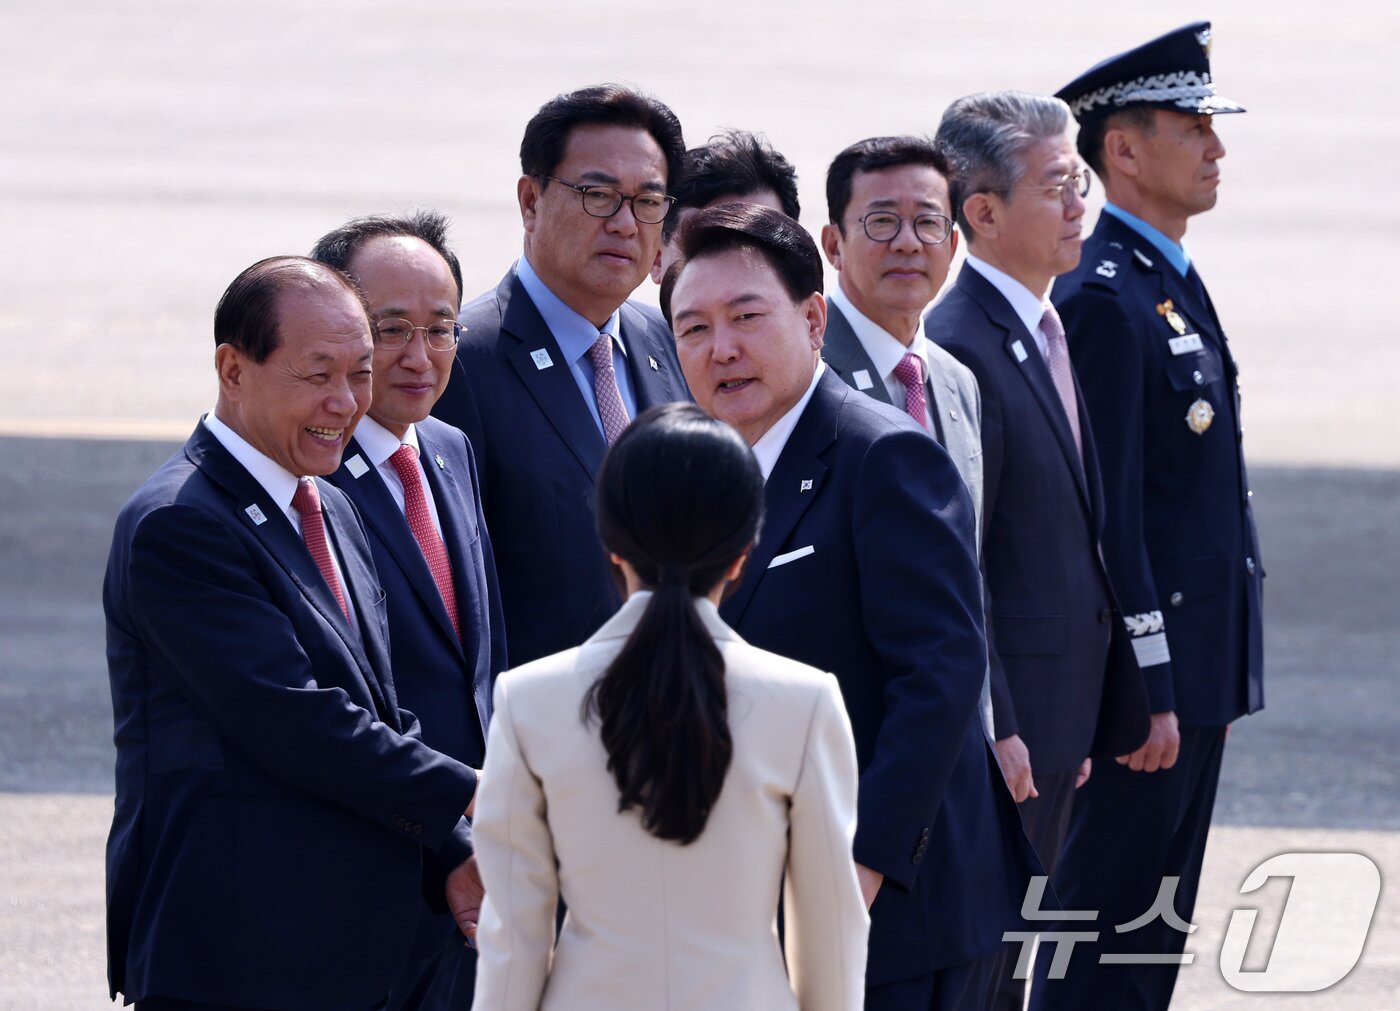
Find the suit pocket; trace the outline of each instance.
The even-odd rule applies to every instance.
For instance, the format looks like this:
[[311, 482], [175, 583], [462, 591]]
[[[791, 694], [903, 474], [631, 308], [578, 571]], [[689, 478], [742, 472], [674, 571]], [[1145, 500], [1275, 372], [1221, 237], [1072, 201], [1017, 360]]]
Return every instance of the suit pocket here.
[[998, 653], [1003, 656], [1053, 656], [1062, 654], [1066, 650], [1067, 640], [1066, 619], [1062, 616], [1045, 616], [1003, 615], [994, 613], [992, 618], [995, 641]]
[[1197, 600], [1218, 596], [1223, 590], [1225, 583], [1225, 567], [1223, 559], [1215, 555], [1206, 555], [1163, 564], [1158, 567], [1159, 600], [1172, 609], [1183, 607]]
[[1166, 367], [1168, 379], [1175, 390], [1186, 393], [1207, 389], [1218, 383], [1223, 375], [1223, 365], [1219, 356], [1211, 350], [1204, 349], [1198, 353], [1169, 360]]

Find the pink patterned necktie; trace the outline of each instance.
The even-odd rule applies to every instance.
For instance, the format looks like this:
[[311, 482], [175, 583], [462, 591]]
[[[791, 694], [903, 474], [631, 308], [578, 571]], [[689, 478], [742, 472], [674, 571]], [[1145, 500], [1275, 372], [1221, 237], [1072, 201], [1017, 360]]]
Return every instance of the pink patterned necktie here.
[[596, 402], [606, 441], [609, 446], [613, 444], [630, 420], [618, 388], [613, 361], [612, 337], [606, 333], [600, 333], [599, 337], [589, 349], [588, 354], [594, 370], [594, 388]]
[[422, 552], [459, 640], [461, 636], [457, 604], [449, 557], [444, 544], [432, 520], [423, 487], [421, 469], [416, 448], [404, 443], [388, 458], [400, 477], [404, 493], [405, 514], [411, 531]]
[[1064, 328], [1054, 306], [1047, 306], [1040, 322], [1041, 332], [1046, 336], [1047, 350], [1047, 365], [1069, 424], [1082, 462], [1083, 456], [1082, 440], [1077, 405], [1077, 398], [1070, 365]]
[[894, 368], [894, 375], [905, 385], [906, 395], [905, 409], [909, 415], [927, 430], [928, 424], [922, 359], [909, 351]]
[[292, 500], [292, 506], [300, 514], [303, 539], [313, 559], [346, 618], [350, 622], [350, 614], [339, 578], [335, 569], [326, 535], [319, 493], [312, 477], [303, 477], [298, 480], [297, 489]]

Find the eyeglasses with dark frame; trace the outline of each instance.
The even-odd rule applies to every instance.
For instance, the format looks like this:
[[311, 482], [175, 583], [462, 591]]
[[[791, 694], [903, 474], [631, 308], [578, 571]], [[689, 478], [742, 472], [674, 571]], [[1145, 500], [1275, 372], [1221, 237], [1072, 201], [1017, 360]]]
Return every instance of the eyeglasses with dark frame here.
[[588, 215], [599, 218], [608, 218], [617, 213], [624, 201], [630, 203], [633, 216], [639, 223], [652, 224], [663, 222], [677, 199], [673, 196], [657, 192], [644, 191], [627, 196], [611, 186], [572, 183], [552, 175], [544, 175], [546, 179], [559, 183], [579, 193], [584, 210]]
[[1064, 206], [1068, 208], [1072, 205], [1075, 195], [1082, 199], [1086, 197], [1090, 191], [1093, 176], [1091, 170], [1086, 166], [1077, 171], [1064, 176], [1053, 184], [1026, 184], [1014, 188], [1023, 189], [1035, 189], [1045, 192], [1057, 190]]
[[867, 237], [876, 242], [891, 242], [899, 235], [905, 221], [912, 221], [915, 236], [925, 245], [938, 245], [948, 240], [952, 232], [953, 222], [948, 216], [933, 212], [922, 213], [911, 217], [906, 217], [887, 211], [873, 211], [857, 219], [862, 225]]
[[403, 348], [411, 341], [415, 332], [423, 331], [428, 347], [437, 351], [447, 351], [455, 348], [466, 328], [456, 320], [442, 319], [426, 326], [415, 326], [408, 320], [397, 318], [385, 318], [376, 322], [373, 327], [377, 346], [389, 350]]

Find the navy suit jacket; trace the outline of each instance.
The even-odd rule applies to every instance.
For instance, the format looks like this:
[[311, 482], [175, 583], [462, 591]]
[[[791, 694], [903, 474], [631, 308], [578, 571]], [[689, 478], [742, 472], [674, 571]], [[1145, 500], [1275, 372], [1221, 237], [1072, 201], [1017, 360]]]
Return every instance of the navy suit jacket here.
[[112, 991], [135, 1001], [153, 995], [226, 1005], [339, 1009], [372, 1005], [387, 994], [403, 965], [419, 912], [423, 846], [450, 860], [470, 854], [470, 830], [461, 814], [476, 788], [473, 770], [423, 745], [412, 714], [399, 710], [389, 669], [384, 600], [363, 528], [348, 500], [326, 482], [318, 482], [329, 536], [337, 551], [359, 631], [352, 630], [292, 523], [201, 422], [186, 444], [139, 489], [118, 516], [103, 590], [117, 751], [115, 812], [107, 853], [109, 975]]
[[[1263, 707], [1262, 589], [1263, 571], [1243, 455], [1236, 365], [1208, 294], [1193, 272], [1183, 278], [1152, 245], [1115, 217], [1104, 213], [1084, 247], [1080, 266], [1055, 284], [1054, 298], [1063, 320], [1088, 412], [1096, 427], [1107, 505], [1103, 551], [1135, 643], [1165, 636], [1166, 649], [1153, 650], [1144, 669], [1153, 712], [1175, 711], [1183, 726], [1219, 726]], [[1202, 400], [1216, 412], [1209, 426], [1199, 435], [1186, 424], [1187, 410]], [[1188, 333], [1182, 341], [1165, 312], [1168, 300]]]
[[872, 984], [923, 974], [989, 954], [999, 946], [1003, 930], [1023, 928], [1018, 912], [1030, 874], [1041, 873], [975, 715], [985, 669], [982, 599], [975, 547], [975, 520], [970, 497], [949, 455], [909, 417], [848, 387], [829, 369], [823, 376], [767, 480], [764, 528], [736, 593], [722, 606], [722, 615], [744, 638], [757, 646], [836, 673], [852, 723], [861, 775], [854, 857], [887, 878], [873, 905], [867, 979]]
[[329, 479], [352, 500], [367, 527], [374, 560], [386, 597], [394, 677], [401, 704], [419, 718], [423, 739], [429, 746], [473, 767], [482, 767], [494, 676], [506, 667], [505, 636], [492, 549], [480, 506], [473, 453], [461, 431], [430, 417], [415, 425], [420, 449], [419, 462], [433, 496], [451, 564], [461, 636], [456, 633], [423, 554], [383, 478], [353, 439], [347, 448], [341, 466]]
[[983, 548], [989, 603], [989, 646], [996, 739], [1019, 733], [1029, 750], [1032, 766], [1047, 772], [1070, 772], [1089, 755], [1108, 757], [1130, 753], [1146, 740], [1150, 722], [1143, 677], [1124, 635], [1116, 635], [1112, 589], [1098, 552], [1103, 502], [1091, 428], [1080, 396], [1079, 421], [1084, 446], [1083, 463], [1044, 358], [1009, 302], [981, 274], [964, 265], [951, 291], [927, 314], [926, 333], [971, 369], [981, 390], [985, 528]]
[[[515, 666], [580, 644], [619, 608], [622, 599], [596, 532], [593, 506], [594, 480], [607, 447], [554, 337], [512, 269], [497, 287], [464, 307], [460, 319], [468, 327], [459, 345], [449, 386], [432, 411], [436, 417], [465, 431], [476, 455], [483, 507], [496, 556], [511, 663]], [[621, 335], [639, 412], [657, 404], [689, 399], [669, 329], [656, 311], [627, 303], [621, 307]]]

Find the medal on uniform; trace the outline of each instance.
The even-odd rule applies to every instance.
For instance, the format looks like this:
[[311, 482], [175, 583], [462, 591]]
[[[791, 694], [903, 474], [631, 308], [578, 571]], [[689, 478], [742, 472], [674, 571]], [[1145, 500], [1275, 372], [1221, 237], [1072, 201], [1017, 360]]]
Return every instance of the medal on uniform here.
[[1172, 300], [1168, 299], [1156, 306], [1157, 312], [1162, 315], [1178, 335], [1185, 335], [1187, 331], [1187, 326], [1180, 314], [1176, 312]]
[[1185, 419], [1188, 428], [1197, 435], [1203, 435], [1211, 426], [1215, 412], [1213, 406], [1204, 399], [1197, 399], [1188, 409]]

